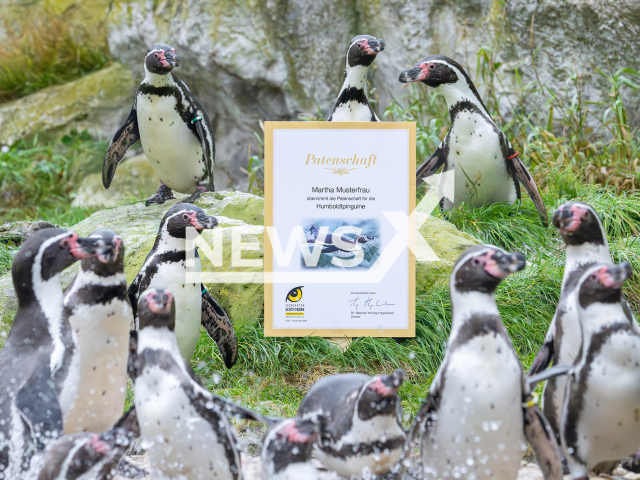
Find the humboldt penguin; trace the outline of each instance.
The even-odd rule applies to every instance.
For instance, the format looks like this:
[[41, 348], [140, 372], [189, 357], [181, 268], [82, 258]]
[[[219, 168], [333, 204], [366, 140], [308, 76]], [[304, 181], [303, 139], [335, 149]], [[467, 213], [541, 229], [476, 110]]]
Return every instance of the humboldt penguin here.
[[169, 477], [183, 476], [190, 479], [205, 479], [212, 478], [234, 480], [242, 478], [240, 456], [234, 429], [228, 419], [229, 415], [261, 421], [265, 418], [214, 395], [202, 386], [179, 349], [174, 331], [177, 299], [167, 290], [159, 287], [151, 287], [143, 292], [138, 303], [138, 316], [139, 326], [135, 364], [134, 399], [143, 441], [142, 446], [147, 449], [152, 478], [163, 475]]
[[[237, 340], [233, 327], [224, 310], [212, 297], [201, 283], [186, 283], [186, 262], [186, 227], [193, 227], [199, 233], [206, 229], [212, 229], [218, 225], [215, 217], [206, 215], [200, 207], [184, 203], [178, 203], [169, 209], [161, 221], [154, 245], [137, 275], [129, 287], [128, 295], [134, 310], [133, 315], [137, 317], [136, 306], [140, 296], [148, 287], [161, 286], [170, 290], [176, 297], [177, 318], [176, 333], [179, 348], [186, 360], [190, 360], [195, 352], [199, 337], [201, 324], [216, 343], [226, 366], [230, 368], [237, 359]], [[200, 272], [201, 265], [196, 248], [195, 266], [189, 268], [189, 272]]]
[[322, 378], [315, 383], [302, 400], [297, 413], [298, 417], [307, 418], [322, 414], [326, 419], [325, 432], [320, 436], [315, 446], [316, 456], [327, 469], [334, 471], [342, 477], [361, 476], [365, 474], [385, 474], [395, 468], [402, 454], [406, 439], [406, 432], [401, 423], [402, 411], [398, 390], [404, 379], [404, 372], [398, 368], [392, 375], [377, 375], [373, 377], [358, 373], [348, 373], [333, 375]]
[[[124, 124], [116, 132], [110, 144], [103, 163], [102, 179], [105, 188], [109, 188], [118, 165], [129, 148], [139, 140], [150, 164], [161, 181], [156, 194], [146, 200], [147, 206], [153, 203], [161, 204], [172, 197], [172, 190], [192, 194], [184, 202], [193, 203], [204, 190], [214, 191], [213, 170], [215, 158], [215, 147], [212, 125], [202, 105], [181, 79], [171, 71], [181, 63], [174, 48], [164, 43], [155, 43], [148, 50], [144, 62], [145, 76], [137, 91], [132, 109]], [[200, 185], [206, 179], [208, 184]]]
[[110, 229], [100, 229], [91, 233], [89, 238], [99, 238], [114, 245], [113, 262], [107, 262], [100, 256], [83, 259], [77, 275], [65, 291], [65, 315], [71, 327], [70, 332], [76, 347], [71, 362], [78, 375], [77, 388], [71, 398], [60, 398], [65, 434], [84, 432], [102, 432], [108, 430], [120, 417], [124, 408], [127, 385], [127, 366], [129, 333], [133, 326], [133, 313], [127, 293], [127, 280], [124, 271], [125, 248], [121, 237]]
[[0, 448], [0, 479], [9, 480], [23, 478], [23, 473], [28, 471], [32, 457], [37, 453], [42, 452], [48, 443], [62, 434], [62, 413], [58, 399], [78, 381], [69, 369], [74, 346], [68, 331], [70, 327], [63, 314], [63, 293], [60, 282], [60, 273], [76, 261], [100, 254], [108, 260], [112, 247], [99, 238], [80, 238], [76, 233], [56, 228], [47, 228], [35, 232], [24, 242], [12, 265], [12, 277], [18, 303], [18, 309], [4, 347], [0, 351]]
[[630, 263], [624, 262], [617, 265], [597, 264], [586, 269], [577, 283], [575, 299], [583, 335], [583, 344], [580, 358], [568, 377], [561, 427], [562, 442], [572, 479], [589, 479], [589, 473], [596, 465], [609, 461], [617, 461], [636, 452], [640, 443], [640, 329], [633, 315], [629, 315], [628, 305], [622, 295], [622, 283], [632, 275]]
[[[526, 188], [545, 226], [547, 222], [547, 213], [535, 181], [509, 141], [490, 116], [475, 86], [466, 72], [457, 62], [443, 55], [430, 55], [421, 60], [411, 69], [401, 72], [399, 79], [400, 83], [422, 82], [440, 92], [445, 98], [450, 113], [451, 126], [445, 138], [430, 158], [417, 168], [415, 185], [420, 185], [426, 177], [432, 176], [442, 165], [445, 171], [454, 170], [454, 200], [452, 204], [446, 197], [442, 205], [446, 210], [465, 202], [478, 207], [483, 205], [504, 202], [512, 203], [521, 198], [520, 183]], [[440, 198], [444, 195], [444, 180], [443, 176], [438, 187]]]
[[525, 267], [525, 257], [519, 253], [510, 254], [497, 247], [487, 245], [470, 248], [463, 253], [454, 265], [450, 280], [450, 292], [453, 318], [444, 359], [432, 383], [426, 400], [416, 416], [409, 434], [409, 445], [417, 435], [420, 441], [420, 457], [424, 478], [516, 479], [525, 447], [525, 436], [531, 443], [546, 479], [562, 480], [562, 469], [558, 444], [544, 417], [531, 400], [530, 391], [524, 380], [520, 362], [501, 319], [495, 300], [495, 291], [501, 280]]
[[[124, 461], [122, 457], [140, 435], [140, 430], [134, 406], [120, 418], [112, 428], [102, 433], [87, 432], [68, 434], [51, 443], [47, 449], [43, 466], [39, 473], [38, 480], [109, 480], [115, 478], [119, 470], [119, 464]], [[127, 465], [122, 465], [124, 469], [131, 468]]]
[[261, 453], [262, 465], [262, 480], [318, 480], [322, 477], [320, 472], [311, 464], [313, 447], [318, 438], [319, 433], [323, 428], [324, 417], [320, 415], [304, 419], [300, 418], [286, 419], [271, 427], [265, 436]]
[[[579, 360], [582, 347], [582, 333], [575, 298], [578, 281], [589, 267], [595, 264], [611, 264], [612, 262], [604, 229], [597, 212], [587, 203], [571, 201], [562, 205], [553, 214], [552, 223], [557, 228], [566, 246], [566, 260], [559, 301], [544, 342], [533, 362], [528, 374], [533, 375], [539, 374], [552, 363], [556, 366], [572, 366]], [[543, 395], [543, 411], [558, 439], [567, 379], [566, 375], [548, 379]]]
[[362, 250], [362, 245], [375, 240], [375, 236], [363, 235], [357, 235], [354, 239], [346, 234], [342, 235], [337, 241], [332, 231], [328, 231], [324, 238], [318, 239], [319, 231], [315, 226], [311, 226], [307, 238], [307, 243], [312, 244], [321, 244], [323, 247], [320, 253], [327, 254], [332, 254], [341, 258], [350, 258], [359, 254]]
[[370, 104], [366, 91], [367, 75], [370, 67], [379, 52], [383, 51], [385, 47], [384, 41], [368, 35], [358, 35], [352, 39], [347, 52], [344, 82], [328, 121], [343, 122], [351, 121], [372, 122], [380, 121]]

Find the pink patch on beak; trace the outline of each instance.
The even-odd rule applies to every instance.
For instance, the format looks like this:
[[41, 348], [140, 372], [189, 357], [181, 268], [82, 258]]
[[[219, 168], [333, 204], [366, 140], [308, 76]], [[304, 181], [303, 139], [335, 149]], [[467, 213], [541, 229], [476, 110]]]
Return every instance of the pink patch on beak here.
[[294, 421], [292, 421], [286, 425], [279, 430], [278, 435], [279, 435], [285, 438], [290, 442], [295, 443], [309, 443], [315, 441], [317, 437], [317, 433], [315, 432], [311, 435], [300, 431], [297, 429]]
[[201, 223], [197, 220], [196, 215], [196, 213], [190, 213], [189, 216], [191, 220], [191, 225], [199, 231], [204, 229], [204, 228]]
[[101, 454], [105, 455], [109, 453], [111, 449], [109, 445], [101, 440], [98, 434], [94, 434], [88, 441], [88, 445], [92, 447], [95, 451]]
[[162, 307], [162, 304], [156, 302], [151, 294], [149, 299], [148, 297], [147, 303], [149, 308], [152, 312], [157, 314], [166, 313], [170, 311], [173, 300], [172, 296], [168, 295], [168, 299], [166, 303]]
[[78, 235], [74, 233], [71, 235], [61, 240], [60, 245], [64, 248], [69, 247], [70, 252], [75, 258], [80, 259], [87, 258], [93, 255], [87, 253], [83, 251], [81, 246], [78, 243]]
[[425, 79], [429, 76], [429, 72], [428, 68], [430, 64], [426, 63], [422, 63], [418, 65], [421, 69], [420, 73], [416, 79], [416, 81], [421, 81]]
[[484, 259], [484, 270], [490, 275], [497, 278], [506, 278], [509, 274], [509, 272], [506, 272], [499, 268], [497, 263], [492, 258], [495, 252], [491, 250], [484, 255], [476, 258], [480, 259]]
[[571, 222], [560, 230], [564, 232], [573, 232], [578, 229], [581, 224], [582, 220], [588, 215], [588, 209], [577, 205], [573, 205], [569, 208], [573, 215]]
[[159, 59], [162, 66], [170, 66], [166, 59], [165, 58], [165, 52], [163, 51], [159, 52], [155, 52], [155, 56]]
[[602, 285], [607, 288], [616, 288], [621, 286], [624, 280], [615, 281], [609, 273], [608, 267], [604, 266], [598, 270], [595, 274], [598, 281]]
[[377, 380], [371, 383], [368, 387], [371, 390], [377, 393], [378, 395], [386, 397], [391, 396], [397, 394], [399, 387], [389, 387], [383, 384], [382, 378], [378, 378]]

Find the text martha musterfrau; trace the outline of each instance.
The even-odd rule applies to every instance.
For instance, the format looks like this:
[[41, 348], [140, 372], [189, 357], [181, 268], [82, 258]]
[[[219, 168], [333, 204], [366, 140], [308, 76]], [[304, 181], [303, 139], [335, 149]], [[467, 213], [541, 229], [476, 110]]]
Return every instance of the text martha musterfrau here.
[[[366, 202], [375, 201], [375, 197], [362, 195], [360, 196], [343, 196], [338, 195], [334, 196], [308, 196], [306, 201], [347, 202]], [[363, 187], [311, 187], [312, 193], [334, 193], [343, 194], [354, 193], [369, 194], [372, 189]], [[316, 203], [316, 209], [345, 210], [363, 210], [367, 207], [364, 203], [357, 204], [335, 203]]]

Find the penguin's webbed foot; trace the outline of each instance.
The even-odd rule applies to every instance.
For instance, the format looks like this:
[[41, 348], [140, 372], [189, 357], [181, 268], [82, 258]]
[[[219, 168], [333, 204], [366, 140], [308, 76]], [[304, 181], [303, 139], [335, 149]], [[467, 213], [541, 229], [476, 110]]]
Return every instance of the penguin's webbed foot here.
[[150, 197], [145, 200], [145, 206], [148, 206], [152, 204], [163, 204], [167, 200], [175, 198], [173, 195], [172, 190], [163, 183], [160, 183], [158, 188], [156, 194]]
[[187, 203], [192, 204], [196, 201], [198, 200], [202, 193], [206, 192], [208, 187], [204, 186], [198, 186], [195, 192], [190, 196], [185, 199], [180, 201], [179, 203]]

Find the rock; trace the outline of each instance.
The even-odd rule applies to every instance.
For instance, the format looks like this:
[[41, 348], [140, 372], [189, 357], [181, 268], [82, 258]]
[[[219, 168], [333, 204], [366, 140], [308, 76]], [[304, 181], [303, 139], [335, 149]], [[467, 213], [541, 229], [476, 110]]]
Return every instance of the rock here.
[[133, 101], [133, 94], [135, 86], [131, 72], [123, 64], [115, 63], [110, 66], [63, 85], [49, 87], [13, 101], [0, 105], [0, 144], [9, 145], [20, 139], [45, 132], [53, 133], [63, 128], [67, 130], [74, 128], [81, 130], [87, 129], [94, 136], [110, 139], [119, 126], [123, 110], [130, 111]]
[[72, 207], [110, 208], [145, 199], [155, 193], [160, 181], [149, 163], [145, 155], [141, 154], [125, 161], [120, 164], [108, 191], [103, 185], [101, 172], [87, 175], [76, 192]]
[[[223, 307], [236, 325], [254, 322], [263, 317], [264, 309], [263, 263], [264, 257], [264, 200], [260, 197], [240, 192], [204, 193], [197, 203], [209, 214], [217, 217], [219, 225], [216, 229], [203, 232], [201, 239], [205, 244], [198, 247], [204, 274], [203, 282]], [[153, 245], [160, 220], [168, 209], [181, 199], [176, 199], [161, 205], [144, 206], [142, 202], [99, 211], [70, 228], [83, 237], [99, 228], [106, 227], [115, 230], [124, 238], [126, 249], [125, 272], [130, 283], [141, 267]], [[459, 231], [450, 223], [430, 216], [419, 231], [438, 257], [438, 261], [419, 261], [416, 266], [416, 294], [425, 293], [438, 282], [447, 282], [452, 266], [462, 251], [471, 246], [480, 243], [473, 237]], [[0, 277], [0, 311], [2, 315], [0, 331], [7, 331], [16, 308], [10, 273]], [[77, 265], [62, 273], [62, 281], [65, 286], [71, 281], [77, 269]], [[234, 241], [243, 243], [245, 248], [239, 258], [234, 258], [231, 247]]]
[[13, 243], [16, 247], [22, 244], [26, 238], [34, 232], [46, 228], [52, 228], [57, 226], [47, 221], [36, 221], [32, 222], [26, 221], [18, 221], [14, 222], [7, 222], [0, 226], [0, 242], [5, 243]]

